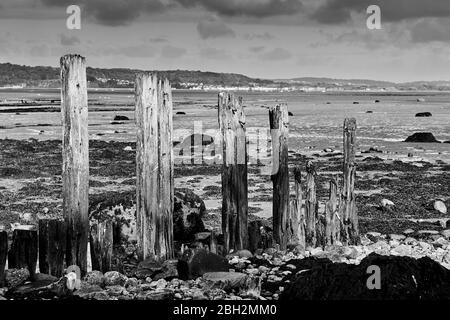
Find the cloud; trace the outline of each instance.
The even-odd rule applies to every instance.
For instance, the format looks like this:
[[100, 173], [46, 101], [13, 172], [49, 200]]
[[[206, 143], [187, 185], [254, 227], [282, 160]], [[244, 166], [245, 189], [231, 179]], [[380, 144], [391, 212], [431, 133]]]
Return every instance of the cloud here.
[[231, 57], [226, 51], [214, 48], [204, 48], [200, 50], [200, 56], [201, 56], [208, 59], [219, 60], [230, 59]]
[[353, 12], [359, 13], [365, 15], [367, 8], [371, 5], [378, 5], [381, 9], [381, 13], [383, 21], [392, 22], [396, 22], [408, 19], [431, 17], [450, 17], [450, 6], [448, 0], [435, 0], [431, 1], [415, 0], [328, 0], [310, 15], [312, 19], [321, 23], [328, 24], [335, 24], [344, 23], [350, 21]]
[[81, 5], [83, 14], [98, 24], [109, 26], [120, 26], [127, 25], [134, 21], [144, 12], [149, 14], [162, 12], [166, 10], [167, 6], [159, 0], [134, 0], [132, 1], [124, 0], [48, 0], [40, 0], [44, 5], [51, 6], [65, 7], [72, 4]]
[[169, 42], [168, 39], [160, 37], [155, 37], [157, 38], [149, 38], [148, 40], [149, 42], [158, 43], [165, 43]]
[[271, 40], [275, 38], [276, 37], [267, 32], [264, 32], [264, 33], [257, 34], [259, 33], [253, 34], [244, 34], [244, 39], [249, 40]]
[[235, 32], [230, 28], [226, 24], [220, 20], [216, 19], [210, 19], [204, 20], [199, 22], [197, 26], [197, 30], [199, 34], [202, 39], [214, 38], [225, 37], [235, 37]]
[[72, 46], [80, 43], [80, 39], [78, 37], [74, 36], [68, 36], [64, 34], [60, 34], [60, 41], [61, 45], [66, 46]]
[[174, 0], [187, 8], [196, 7], [202, 7], [207, 10], [224, 16], [241, 16], [256, 17], [260, 18], [281, 15], [292, 15], [300, 12], [303, 8], [303, 4], [298, 0]]
[[292, 54], [288, 51], [286, 49], [280, 48], [276, 48], [260, 55], [260, 58], [264, 60], [269, 60], [276, 61], [287, 60], [291, 58], [292, 56]]
[[446, 42], [450, 43], [450, 35], [449, 31], [450, 29], [450, 25], [449, 21], [443, 22], [439, 21], [439, 19], [434, 19], [430, 20], [422, 20], [417, 23], [411, 28], [410, 33], [412, 42], [417, 43], [442, 42]]
[[263, 46], [253, 46], [255, 47], [250, 47], [249, 50], [250, 52], [257, 53], [261, 52], [266, 48]]
[[184, 55], [187, 51], [186, 49], [172, 46], [171, 45], [167, 45], [162, 48], [162, 52], [161, 53], [162, 57], [167, 58], [172, 58], [170, 59], [178, 58]]

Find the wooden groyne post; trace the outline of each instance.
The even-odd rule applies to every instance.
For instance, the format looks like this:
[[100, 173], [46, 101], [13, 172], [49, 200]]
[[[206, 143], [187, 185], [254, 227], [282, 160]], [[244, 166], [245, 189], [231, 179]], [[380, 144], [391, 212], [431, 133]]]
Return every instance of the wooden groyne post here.
[[93, 270], [98, 270], [104, 273], [111, 271], [112, 262], [113, 254], [113, 220], [107, 219], [103, 221], [94, 221], [91, 226], [90, 241], [90, 250], [91, 254], [92, 266]]
[[343, 236], [343, 242], [347, 244], [359, 244], [359, 236], [358, 221], [355, 198], [354, 185], [355, 187], [356, 169], [355, 155], [356, 143], [356, 119], [352, 118], [346, 118], [344, 122], [343, 138], [344, 148], [343, 177], [343, 188], [342, 192], [343, 202], [343, 229], [341, 233]]
[[68, 266], [77, 265], [80, 269], [82, 274], [86, 273], [87, 267], [87, 252], [89, 228], [88, 205], [89, 171], [89, 161], [88, 150], [89, 146], [88, 127], [88, 106], [86, 72], [86, 65], [85, 58], [78, 55], [66, 55], [61, 58], [61, 104], [63, 135], [63, 143], [62, 147], [63, 165], [62, 175], [63, 185], [63, 210], [66, 227], [67, 237], [66, 262]]
[[305, 223], [306, 227], [305, 234], [305, 241], [307, 246], [315, 247], [317, 244], [317, 228], [318, 202], [316, 194], [316, 172], [314, 164], [310, 161], [308, 161], [306, 167], [307, 174], [306, 181], [306, 188], [305, 211]]
[[57, 219], [43, 219], [39, 221], [38, 233], [39, 243], [39, 269], [41, 273], [49, 274], [58, 277], [62, 277], [64, 270], [64, 261], [66, 246], [66, 231], [64, 221]]
[[7, 232], [0, 229], [0, 286], [3, 286], [4, 278], [4, 273], [7, 259], [8, 245], [8, 241]]
[[287, 104], [280, 104], [269, 109], [269, 117], [272, 141], [273, 169], [272, 173], [273, 189], [273, 225], [274, 239], [280, 246], [280, 250], [285, 250], [289, 240], [289, 235], [288, 231], [289, 227], [288, 216], [289, 218], [289, 181], [288, 158], [288, 109]]
[[32, 280], [36, 271], [37, 262], [38, 254], [38, 235], [36, 230], [34, 230], [32, 226], [21, 226], [16, 228], [13, 232], [13, 237], [10, 249], [8, 253], [8, 268], [27, 268], [30, 273]]
[[294, 170], [295, 196], [295, 198], [291, 201], [290, 210], [291, 214], [289, 220], [289, 231], [290, 237], [289, 242], [294, 245], [294, 244], [298, 247], [305, 249], [305, 220], [304, 211], [302, 207], [302, 197], [301, 176], [301, 172], [300, 167], [295, 167]]
[[136, 75], [135, 88], [135, 110], [137, 129], [136, 162], [136, 204], [137, 229], [138, 243], [138, 254], [141, 259], [152, 258], [159, 260], [171, 259], [174, 255], [173, 232], [173, 190], [174, 186], [173, 173], [172, 128], [172, 96], [170, 84], [166, 78], [160, 80], [157, 73], [140, 73]]
[[248, 229], [248, 193], [247, 170], [247, 145], [246, 140], [245, 117], [242, 105], [242, 98], [236, 98], [232, 93], [220, 93], [218, 97], [218, 114], [219, 126], [221, 131], [223, 156], [222, 173], [222, 230], [224, 237], [225, 249], [227, 253], [231, 249], [237, 250], [242, 249], [248, 249], [249, 244]]
[[330, 182], [330, 190], [329, 199], [326, 203], [325, 208], [325, 222], [326, 220], [325, 229], [325, 245], [332, 245], [339, 241], [340, 228], [339, 221], [337, 217], [338, 201], [337, 182], [334, 177]]

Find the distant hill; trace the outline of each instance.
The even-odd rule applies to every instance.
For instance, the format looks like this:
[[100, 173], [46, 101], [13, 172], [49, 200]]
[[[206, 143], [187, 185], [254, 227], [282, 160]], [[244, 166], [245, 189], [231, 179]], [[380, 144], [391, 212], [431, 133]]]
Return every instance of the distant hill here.
[[[417, 91], [435, 90], [450, 91], [450, 81], [424, 81], [404, 83], [359, 79], [340, 79], [313, 77], [303, 77], [288, 79], [277, 79], [273, 80], [267, 79], [252, 78], [241, 74], [182, 70], [168, 70], [166, 71], [158, 71], [169, 79], [174, 88], [196, 89], [234, 88], [238, 87], [255, 89], [268, 88], [274, 90], [298, 90], [302, 91], [345, 90], [394, 90]], [[7, 63], [0, 63], [0, 87], [21, 86], [31, 87], [54, 88], [60, 87], [60, 68], [37, 66], [32, 67]], [[108, 69], [87, 67], [87, 74], [88, 86], [92, 88], [96, 87], [115, 88], [130, 88], [134, 86], [135, 74], [142, 70], [121, 68]]]

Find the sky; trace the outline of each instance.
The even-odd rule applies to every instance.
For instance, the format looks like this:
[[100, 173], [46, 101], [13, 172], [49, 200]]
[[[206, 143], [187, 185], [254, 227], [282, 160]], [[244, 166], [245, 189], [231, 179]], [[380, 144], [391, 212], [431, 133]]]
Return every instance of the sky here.
[[[28, 65], [59, 66], [59, 57], [70, 52], [85, 55], [89, 66], [107, 68], [133, 68], [145, 70], [166, 70], [179, 69], [239, 73], [254, 77], [273, 79], [301, 77], [325, 77], [345, 79], [369, 79], [402, 82], [422, 80], [450, 80], [450, 0], [156, 0], [0, 0], [0, 61]], [[69, 30], [65, 24], [70, 15], [65, 11], [72, 3], [81, 7], [81, 30]], [[365, 23], [368, 18], [367, 7], [377, 4], [381, 10], [381, 29], [369, 29]]]

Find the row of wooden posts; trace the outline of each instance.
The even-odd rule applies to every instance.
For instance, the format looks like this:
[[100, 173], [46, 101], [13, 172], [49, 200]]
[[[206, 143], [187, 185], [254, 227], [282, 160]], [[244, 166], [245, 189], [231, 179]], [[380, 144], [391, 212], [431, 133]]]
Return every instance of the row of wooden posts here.
[[[111, 266], [112, 248], [112, 225], [108, 222], [99, 222], [90, 227], [88, 207], [89, 181], [89, 170], [88, 103], [85, 58], [78, 55], [67, 55], [61, 58], [61, 104], [63, 135], [63, 220], [43, 220], [39, 222], [39, 232], [27, 230], [15, 230], [8, 260], [8, 267], [19, 267], [28, 266], [34, 273], [38, 251], [40, 271], [60, 276], [64, 265], [78, 265], [83, 275], [87, 270], [88, 239], [91, 238], [91, 254], [94, 269], [106, 270]], [[288, 154], [288, 110], [286, 104], [280, 104], [269, 109], [274, 172], [272, 176], [273, 186], [273, 239], [283, 250], [290, 244], [317, 246], [340, 240], [345, 243], [358, 242], [358, 228], [354, 193], [355, 169], [355, 137], [356, 123], [354, 119], [346, 119], [344, 126], [344, 155], [342, 192], [338, 192], [337, 182], [333, 179], [330, 184], [330, 198], [326, 206], [326, 222], [320, 223], [319, 219], [314, 166], [309, 162], [306, 169], [306, 195], [304, 211], [302, 207], [302, 193], [300, 169], [295, 167], [295, 201], [290, 201]], [[174, 258], [173, 223], [174, 181], [172, 139], [172, 95], [169, 80], [158, 78], [158, 73], [138, 73], [135, 82], [135, 112], [137, 128], [136, 163], [136, 212], [138, 251], [139, 259], [152, 258], [161, 260]], [[218, 117], [222, 140], [222, 227], [225, 251], [251, 248], [248, 227], [247, 140], [245, 133], [245, 117], [241, 98], [236, 98], [232, 93], [220, 93], [218, 99]], [[8, 248], [6, 232], [0, 232], [0, 277], [3, 272]]]

